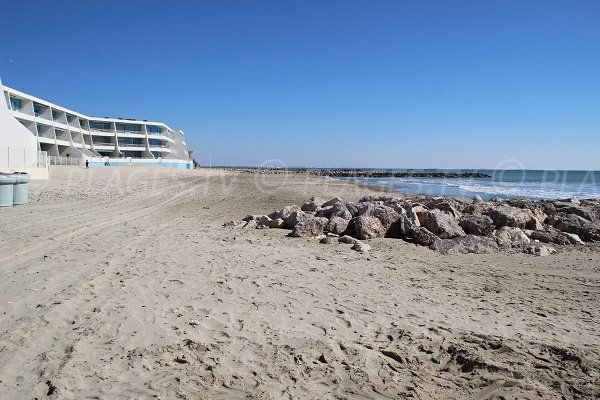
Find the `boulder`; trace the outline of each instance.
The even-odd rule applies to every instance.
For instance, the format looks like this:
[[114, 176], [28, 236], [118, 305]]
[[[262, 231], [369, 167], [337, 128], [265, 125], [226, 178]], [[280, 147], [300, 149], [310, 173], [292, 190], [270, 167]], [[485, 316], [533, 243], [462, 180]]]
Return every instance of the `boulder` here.
[[589, 209], [585, 207], [571, 203], [561, 202], [554, 202], [553, 204], [559, 213], [560, 212], [566, 214], [574, 214], [585, 219], [590, 222], [595, 222], [595, 216], [593, 212]]
[[319, 241], [319, 243], [324, 244], [334, 244], [334, 238], [329, 236], [323, 236]]
[[373, 238], [384, 237], [386, 232], [385, 228], [379, 219], [373, 216], [365, 215], [360, 215], [360, 216], [353, 218], [354, 224], [354, 231], [358, 239], [369, 239]]
[[544, 230], [530, 231], [529, 237], [534, 240], [545, 243], [553, 243], [563, 245], [567, 245], [571, 243], [571, 240], [566, 236], [567, 234], [560, 231], [552, 227], [548, 227], [548, 229]]
[[421, 211], [417, 213], [420, 225], [426, 228], [431, 232], [435, 234], [440, 238], [447, 239], [459, 236], [464, 236], [465, 233], [453, 216], [443, 211], [434, 208], [433, 210]]
[[347, 209], [345, 203], [337, 202], [330, 206], [324, 207], [317, 211], [315, 215], [321, 217], [330, 218], [334, 216], [338, 216], [348, 220], [352, 219], [351, 213]]
[[324, 201], [324, 200], [318, 197], [312, 197], [312, 198], [308, 200], [305, 204], [302, 205], [301, 210], [307, 212], [315, 212], [323, 205]]
[[261, 217], [260, 216], [256, 216], [249, 214], [242, 219], [242, 221], [247, 222], [253, 220], [257, 220]]
[[294, 227], [290, 235], [293, 237], [312, 237], [319, 236], [324, 234], [324, 228], [328, 220], [324, 218], [314, 217], [310, 217], [297, 223]]
[[529, 222], [533, 217], [531, 211], [510, 206], [505, 204], [500, 205], [486, 211], [485, 214], [492, 218], [494, 224], [498, 227], [508, 226], [513, 227], [525, 228]]
[[360, 242], [355, 244], [350, 248], [353, 250], [358, 251], [364, 253], [368, 252], [371, 250], [371, 246], [365, 243]]
[[264, 215], [260, 217], [260, 218], [257, 222], [257, 228], [260, 229], [270, 228], [270, 226], [272, 219], [269, 217], [265, 215]]
[[462, 217], [459, 223], [460, 225], [467, 234], [483, 236], [494, 230], [493, 220], [489, 216], [483, 215], [469, 215]]
[[474, 253], [479, 254], [498, 253], [499, 248], [494, 238], [477, 236], [470, 234], [468, 235], [451, 239], [438, 239], [429, 247], [443, 255], [454, 254], [461, 254]]
[[338, 240], [339, 243], [352, 244], [356, 244], [361, 242], [357, 239], [351, 236], [345, 235], [346, 236], [341, 236]]
[[281, 229], [286, 227], [286, 224], [284, 220], [280, 218], [275, 219], [271, 220], [270, 227], [271, 228], [276, 228]]
[[530, 239], [520, 228], [504, 226], [490, 234], [490, 237], [494, 238], [501, 247], [516, 247], [528, 244], [530, 243]]
[[483, 203], [484, 201], [480, 195], [476, 194], [473, 199], [473, 202], [474, 204]]
[[248, 220], [243, 226], [243, 228], [247, 228], [249, 229], [258, 227], [257, 226], [257, 221], [254, 219], [250, 219], [252, 220]]
[[440, 210], [445, 212], [451, 215], [456, 219], [461, 219], [462, 215], [455, 207], [448, 202], [440, 202], [442, 203], [433, 204], [431, 208]]
[[592, 223], [580, 216], [575, 214], [569, 214], [565, 215], [557, 214], [548, 218], [547, 223], [563, 232], [576, 234], [584, 241], [596, 241], [600, 240], [600, 224]]
[[280, 214], [276, 217], [282, 219], [287, 222], [287, 221], [294, 212], [296, 212], [300, 211], [300, 207], [299, 207], [295, 205], [288, 205], [290, 206], [286, 206], [278, 213]]
[[528, 246], [524, 251], [525, 253], [530, 254], [536, 256], [546, 257], [557, 252], [556, 249], [553, 248], [549, 246], [539, 245], [534, 245], [532, 246]]
[[345, 204], [347, 209], [351, 216], [351, 218], [355, 217], [359, 215], [359, 208], [358, 204], [350, 202], [346, 203]]
[[413, 243], [423, 246], [429, 246], [433, 244], [435, 240], [439, 239], [436, 235], [425, 228], [420, 226], [414, 228], [412, 233]]
[[328, 222], [325, 227], [325, 231], [330, 232], [336, 234], [343, 234], [346, 230], [347, 229], [349, 220], [336, 216], [333, 216]]
[[233, 228], [241, 226], [246, 222], [235, 220], [231, 220], [226, 222], [223, 224], [223, 227], [233, 227]]
[[577, 234], [567, 233], [563, 233], [564, 236], [569, 240], [571, 244], [581, 244], [581, 245], [585, 244]]
[[412, 235], [414, 228], [420, 226], [420, 224], [417, 217], [409, 217], [406, 215], [401, 215], [400, 217], [391, 228], [391, 231], [396, 235], [392, 237], [401, 237], [399, 238], [410, 236]]
[[339, 196], [338, 198], [337, 196], [332, 199], [322, 204], [321, 207], [333, 206], [335, 204], [339, 202], [339, 203], [343, 203], [343, 201]]
[[302, 211], [295, 211], [290, 214], [290, 215], [286, 221], [286, 225], [288, 229], [293, 229], [296, 225], [297, 223], [302, 222], [309, 219], [309, 218], [313, 217], [312, 215]]
[[527, 229], [533, 230], [536, 231], [540, 230], [544, 230], [545, 228], [543, 224], [537, 217], [533, 217], [528, 223], [527, 225]]

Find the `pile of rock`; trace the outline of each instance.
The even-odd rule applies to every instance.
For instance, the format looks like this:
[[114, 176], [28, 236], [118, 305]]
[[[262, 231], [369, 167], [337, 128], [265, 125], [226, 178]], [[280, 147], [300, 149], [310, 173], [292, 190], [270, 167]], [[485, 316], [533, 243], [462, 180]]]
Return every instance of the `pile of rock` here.
[[366, 244], [354, 241], [374, 238], [396, 238], [408, 240], [418, 245], [427, 246], [443, 254], [464, 253], [490, 253], [509, 248], [518, 248], [533, 255], [549, 255], [557, 250], [547, 245], [582, 245], [586, 242], [600, 241], [600, 200], [589, 200], [580, 202], [576, 200], [550, 201], [521, 200], [484, 202], [479, 197], [471, 201], [440, 197], [369, 197], [361, 198], [358, 202], [345, 202], [339, 197], [326, 201], [315, 196], [300, 207], [292, 205], [267, 215], [248, 215], [241, 222], [231, 221], [225, 226], [240, 226], [259, 229], [276, 228], [290, 229], [292, 237], [322, 237], [322, 243], [332, 242], [331, 237], [340, 237], [340, 241], [348, 242], [360, 246]]

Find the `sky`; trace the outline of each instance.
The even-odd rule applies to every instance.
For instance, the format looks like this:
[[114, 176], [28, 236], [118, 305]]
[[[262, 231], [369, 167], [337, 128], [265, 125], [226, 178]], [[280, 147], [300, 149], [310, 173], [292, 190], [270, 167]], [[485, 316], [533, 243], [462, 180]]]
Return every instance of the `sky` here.
[[350, 0], [204, 1], [50, 1], [4, 2], [0, 9], [4, 37], [0, 42], [0, 74], [3, 84], [87, 115], [136, 118], [160, 121], [185, 132], [188, 144], [201, 164], [251, 166], [270, 164], [323, 167], [486, 168], [512, 164], [532, 169], [600, 169], [600, 0], [526, 0], [354, 1]]

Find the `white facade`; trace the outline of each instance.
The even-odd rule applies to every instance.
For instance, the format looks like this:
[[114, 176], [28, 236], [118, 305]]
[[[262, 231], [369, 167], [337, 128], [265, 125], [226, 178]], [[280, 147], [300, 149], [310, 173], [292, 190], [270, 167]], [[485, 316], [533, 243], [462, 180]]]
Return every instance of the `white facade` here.
[[[181, 168], [193, 168], [193, 162], [190, 157], [185, 141], [185, 134], [180, 130], [174, 130], [162, 122], [153, 122], [126, 118], [92, 117], [62, 107], [11, 88], [4, 86], [2, 92], [5, 99], [6, 108], [0, 105], [0, 147], [9, 146], [21, 148], [34, 149], [33, 154], [46, 152], [50, 164], [82, 164], [85, 159], [89, 160], [92, 166], [109, 164], [114, 165], [131, 164], [171, 166]], [[11, 121], [6, 121], [9, 116]]]

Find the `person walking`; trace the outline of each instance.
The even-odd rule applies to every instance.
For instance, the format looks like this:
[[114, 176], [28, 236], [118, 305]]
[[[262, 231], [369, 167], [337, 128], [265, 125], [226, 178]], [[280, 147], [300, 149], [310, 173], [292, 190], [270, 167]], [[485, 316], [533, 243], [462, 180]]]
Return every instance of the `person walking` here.
[[88, 169], [89, 169], [89, 161], [90, 160], [86, 159], [85, 164], [85, 168]]

